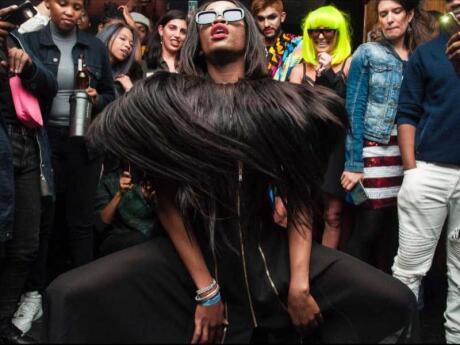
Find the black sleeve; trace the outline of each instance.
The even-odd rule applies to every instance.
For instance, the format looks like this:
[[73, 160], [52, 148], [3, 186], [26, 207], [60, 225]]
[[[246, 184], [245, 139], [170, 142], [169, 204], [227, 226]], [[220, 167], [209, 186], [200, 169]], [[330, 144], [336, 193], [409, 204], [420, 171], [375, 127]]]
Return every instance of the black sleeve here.
[[54, 76], [42, 63], [38, 57], [38, 54], [31, 49], [31, 45], [28, 44], [28, 39], [33, 36], [27, 35], [22, 35], [15, 31], [14, 36], [18, 41], [18, 45], [31, 57], [33, 64], [24, 69], [20, 76], [24, 86], [42, 101], [45, 100], [52, 100], [56, 95], [58, 88], [57, 80]]
[[103, 42], [98, 43], [97, 49], [102, 53], [101, 60], [101, 71], [102, 75], [100, 81], [96, 87], [99, 97], [96, 105], [94, 110], [96, 113], [100, 112], [110, 103], [115, 99], [115, 91], [111, 68], [107, 51], [106, 47], [101, 43]]

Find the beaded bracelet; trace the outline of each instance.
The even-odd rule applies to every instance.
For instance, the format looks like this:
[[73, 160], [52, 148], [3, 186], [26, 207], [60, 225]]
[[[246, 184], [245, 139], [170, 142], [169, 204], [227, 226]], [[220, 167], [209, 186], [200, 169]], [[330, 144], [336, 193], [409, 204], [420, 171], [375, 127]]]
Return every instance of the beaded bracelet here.
[[210, 285], [207, 286], [203, 288], [196, 291], [196, 295], [202, 295], [214, 289], [217, 284], [216, 280], [214, 279], [213, 279]]
[[195, 299], [197, 302], [201, 302], [206, 301], [214, 297], [220, 292], [220, 288], [218, 284], [217, 283], [213, 290], [207, 292], [209, 293], [206, 294], [196, 295]]
[[222, 300], [220, 292], [219, 293], [210, 299], [207, 300], [201, 303], [201, 305], [205, 307], [209, 307], [219, 303]]

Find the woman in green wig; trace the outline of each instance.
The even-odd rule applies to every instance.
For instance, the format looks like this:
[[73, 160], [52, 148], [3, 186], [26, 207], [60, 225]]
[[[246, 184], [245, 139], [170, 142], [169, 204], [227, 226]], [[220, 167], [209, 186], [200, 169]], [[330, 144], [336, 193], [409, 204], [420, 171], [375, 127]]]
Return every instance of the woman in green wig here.
[[[329, 88], [345, 99], [346, 89], [346, 80], [351, 62], [351, 38], [349, 24], [346, 15], [333, 6], [323, 6], [309, 13], [304, 20], [303, 25], [304, 36], [302, 46], [302, 62], [293, 69], [289, 80], [294, 83], [307, 83], [313, 86], [320, 85]], [[326, 196], [325, 205], [325, 226], [322, 241], [323, 245], [333, 248], [337, 248], [340, 239], [341, 217], [343, 205], [344, 193], [340, 183], [340, 179], [344, 165], [344, 138], [336, 148], [329, 158], [328, 169], [324, 177], [323, 190]]]

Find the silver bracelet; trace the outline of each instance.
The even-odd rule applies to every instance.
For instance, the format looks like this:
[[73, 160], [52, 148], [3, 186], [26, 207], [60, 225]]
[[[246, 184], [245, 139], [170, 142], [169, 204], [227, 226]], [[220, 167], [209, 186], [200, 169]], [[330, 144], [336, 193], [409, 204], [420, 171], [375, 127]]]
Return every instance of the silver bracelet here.
[[198, 294], [196, 295], [195, 300], [197, 302], [205, 302], [213, 298], [220, 293], [220, 288], [218, 284], [216, 284], [214, 291], [210, 290], [212, 291], [207, 295], [203, 296], [203, 294], [198, 295]]
[[207, 286], [203, 288], [196, 291], [196, 295], [198, 296], [206, 293], [214, 289], [217, 284], [216, 280], [214, 279], [213, 279], [210, 285]]

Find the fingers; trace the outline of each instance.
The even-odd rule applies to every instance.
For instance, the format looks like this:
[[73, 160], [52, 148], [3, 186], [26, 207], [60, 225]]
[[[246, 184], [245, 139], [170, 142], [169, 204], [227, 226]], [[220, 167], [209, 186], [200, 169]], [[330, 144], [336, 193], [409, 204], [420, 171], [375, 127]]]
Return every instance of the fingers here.
[[15, 48], [11, 48], [8, 52], [10, 69], [12, 73], [20, 74], [29, 58], [28, 56], [23, 50]]
[[454, 42], [449, 45], [446, 51], [447, 57], [451, 60], [454, 58], [458, 58], [460, 54], [460, 41], [456, 41], [458, 42]]
[[201, 339], [202, 332], [202, 328], [201, 323], [200, 321], [196, 321], [195, 324], [195, 328], [191, 343], [192, 344], [198, 344]]
[[16, 9], [17, 9], [18, 6], [17, 5], [13, 5], [5, 8], [0, 9], [0, 17], [1, 17], [12, 12]]
[[208, 344], [209, 342], [209, 325], [208, 323], [204, 323], [202, 327], [202, 333], [201, 338], [199, 342], [201, 344]]

